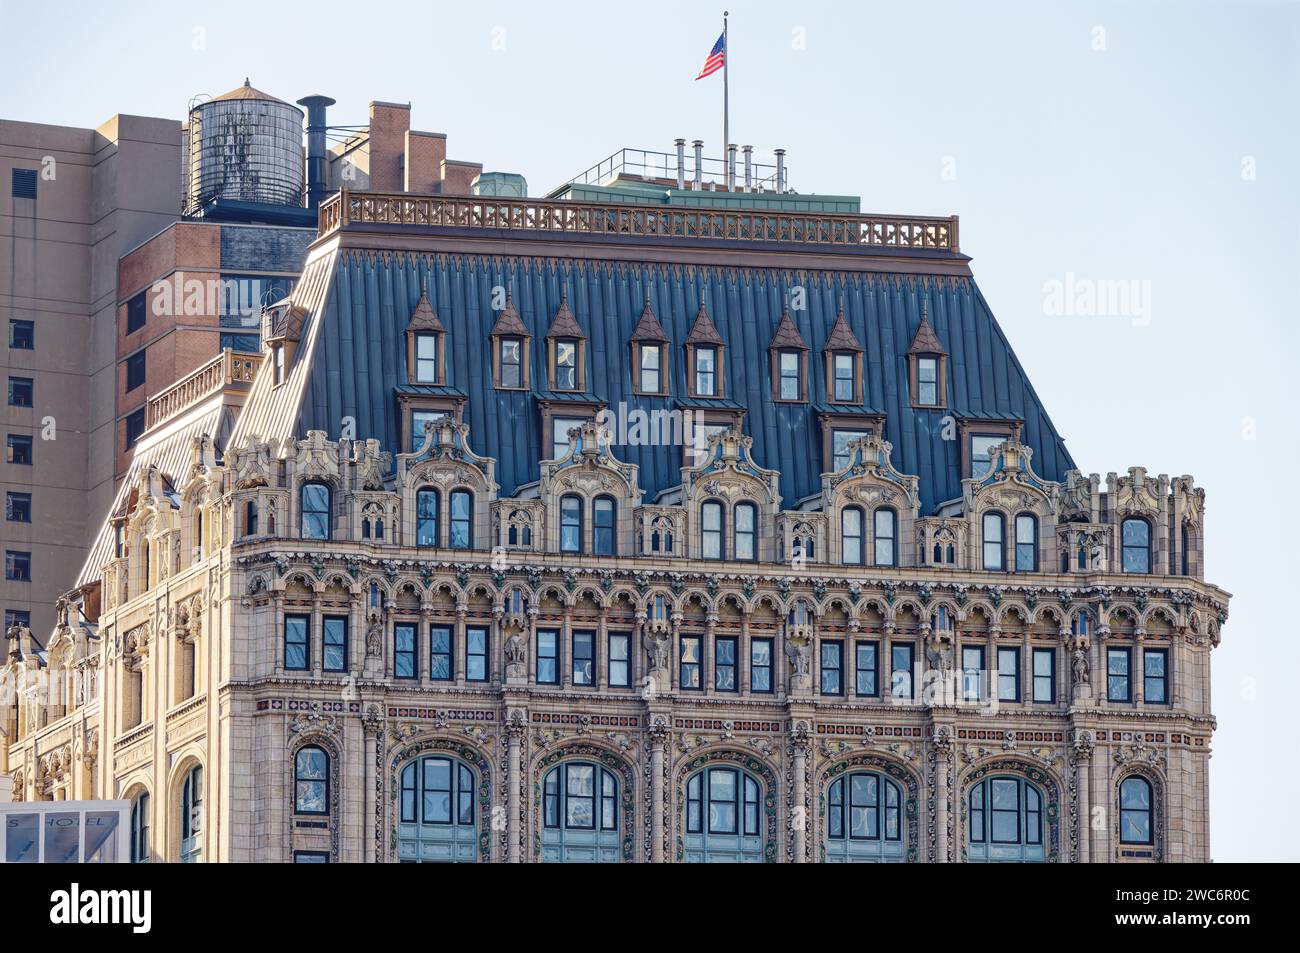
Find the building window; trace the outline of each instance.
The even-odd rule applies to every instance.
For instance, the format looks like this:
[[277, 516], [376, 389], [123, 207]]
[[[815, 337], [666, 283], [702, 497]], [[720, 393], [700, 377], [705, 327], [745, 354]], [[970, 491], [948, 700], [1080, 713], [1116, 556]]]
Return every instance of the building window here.
[[8, 402], [10, 406], [29, 408], [33, 406], [33, 380], [29, 378], [11, 376], [8, 380]]
[[687, 784], [687, 809], [686, 828], [688, 834], [733, 835], [756, 837], [760, 835], [759, 786], [756, 780], [747, 773], [730, 768], [710, 768], [691, 777]]
[[9, 348], [19, 350], [34, 350], [34, 334], [35, 326], [34, 322], [29, 320], [11, 319], [9, 323]]
[[322, 851], [303, 851], [295, 850], [293, 853], [293, 864], [329, 864], [329, 856], [328, 852]]
[[865, 550], [863, 539], [863, 511], [856, 507], [847, 507], [841, 511], [841, 535], [842, 563], [850, 565], [861, 565], [864, 561]]
[[752, 638], [750, 644], [750, 688], [752, 692], [769, 693], [773, 691], [772, 672], [772, 652], [773, 640], [769, 638]]
[[430, 679], [438, 681], [446, 681], [453, 679], [454, 671], [452, 660], [453, 656], [453, 640], [452, 629], [447, 626], [432, 626], [429, 631], [430, 649]]
[[697, 346], [693, 350], [695, 367], [695, 392], [696, 396], [711, 397], [718, 396], [717, 379], [717, 349], [713, 347]]
[[639, 349], [639, 359], [640, 389], [643, 394], [656, 394], [661, 392], [661, 379], [662, 347], [657, 344], [640, 344]]
[[471, 681], [487, 681], [489, 676], [488, 665], [488, 651], [489, 635], [487, 628], [472, 627], [466, 629], [466, 680]]
[[309, 644], [309, 617], [304, 615], [286, 615], [284, 621], [284, 669], [289, 670], [307, 670], [309, 666], [310, 651]]
[[593, 504], [593, 552], [597, 555], [611, 556], [616, 554], [616, 532], [615, 528], [616, 504], [612, 498], [604, 496], [595, 498]]
[[259, 514], [257, 501], [253, 500], [248, 500], [245, 505], [245, 536], [255, 536], [258, 532], [258, 520]]
[[556, 767], [547, 774], [543, 786], [543, 826], [548, 829], [616, 831], [618, 827], [618, 807], [617, 782], [611, 771], [588, 762], [569, 762]]
[[1152, 803], [1152, 793], [1150, 784], [1144, 777], [1132, 776], [1122, 782], [1120, 788], [1120, 843], [1148, 845], [1152, 843], [1152, 827], [1151, 823]]
[[910, 644], [892, 644], [891, 649], [891, 695], [896, 698], [913, 698], [913, 663], [914, 647]]
[[984, 664], [984, 648], [977, 646], [963, 646], [961, 651], [962, 665], [962, 701], [977, 702], [982, 699], [982, 683]]
[[125, 362], [126, 368], [125, 393], [144, 385], [146, 374], [146, 351], [142, 349], [129, 357]]
[[860, 696], [876, 696], [879, 692], [878, 676], [879, 658], [879, 642], [857, 642], [855, 648], [855, 693]]
[[127, 311], [126, 334], [131, 334], [143, 327], [146, 321], [146, 292], [141, 291], [130, 299], [127, 304]]
[[201, 767], [195, 766], [188, 773], [183, 784], [181, 803], [181, 863], [196, 863], [202, 860], [201, 832], [202, 828], [202, 788], [203, 772]]
[[[436, 425], [440, 421], [449, 415], [444, 411], [413, 410], [411, 416], [411, 429], [410, 452], [415, 452], [424, 446], [426, 425], [431, 423]], [[431, 441], [436, 445], [438, 438], [435, 434]]]
[[329, 485], [313, 482], [303, 483], [300, 491], [301, 511], [301, 523], [300, 534], [302, 539], [327, 540], [331, 539], [331, 491]]
[[[982, 780], [972, 788], [968, 797], [969, 839], [972, 845], [992, 845], [1041, 846], [1043, 842], [1043, 806], [1042, 795], [1035, 786], [1019, 778], [993, 777]], [[1023, 860], [1038, 856], [1032, 850]]]
[[820, 685], [821, 693], [825, 695], [843, 695], [842, 671], [843, 651], [843, 642], [826, 640], [820, 643]]
[[917, 403], [923, 406], [935, 406], [939, 405], [938, 382], [938, 359], [934, 357], [918, 357], [917, 362], [917, 382], [918, 386]]
[[715, 501], [708, 501], [701, 506], [701, 553], [703, 558], [710, 559], [723, 559], [723, 511], [722, 504]]
[[1122, 527], [1122, 567], [1124, 572], [1145, 574], [1151, 572], [1150, 533], [1150, 524], [1138, 517], [1123, 520]]
[[555, 390], [578, 390], [577, 362], [578, 348], [578, 341], [571, 339], [556, 339], [555, 344], [554, 374]]
[[150, 859], [150, 840], [149, 836], [150, 824], [149, 814], [150, 804], [150, 798], [148, 793], [141, 793], [132, 801], [130, 843], [130, 863], [147, 863]]
[[1017, 572], [1036, 572], [1038, 568], [1038, 522], [1035, 516], [1028, 514], [1021, 514], [1016, 517], [1015, 524], [1015, 568]]
[[536, 681], [541, 684], [558, 684], [559, 680], [558, 669], [558, 633], [554, 630], [538, 630], [537, 635], [536, 658]]
[[832, 434], [832, 471], [839, 471], [849, 466], [852, 459], [852, 454], [849, 449], [849, 444], [855, 441], [861, 440], [869, 435], [869, 431], [855, 430], [834, 430]]
[[11, 168], [11, 197], [36, 200], [37, 195], [37, 169]]
[[618, 633], [610, 632], [608, 636], [608, 682], [611, 687], [630, 687], [630, 636], [626, 633]]
[[472, 549], [472, 536], [471, 531], [473, 508], [473, 498], [471, 492], [464, 490], [457, 490], [452, 492], [450, 499], [450, 546], [454, 549]]
[[394, 674], [395, 678], [412, 679], [418, 677], [417, 666], [418, 651], [417, 640], [417, 625], [410, 623], [399, 623], [394, 625]]
[[735, 507], [734, 518], [734, 545], [733, 558], [740, 560], [756, 560], [756, 531], [757, 511], [755, 506], [750, 503], [740, 503]]
[[561, 498], [560, 515], [560, 551], [567, 553], [580, 553], [582, 549], [582, 499], [575, 495], [567, 495]]
[[25, 435], [17, 435], [9, 434], [7, 438], [7, 463], [21, 465], [31, 465], [33, 456], [33, 442], [32, 437]]
[[778, 358], [779, 374], [779, 399], [785, 401], [796, 401], [802, 399], [801, 362], [801, 355], [799, 351], [791, 350], [784, 350], [779, 352]]
[[992, 467], [992, 449], [1006, 441], [1009, 437], [1002, 435], [972, 434], [970, 438], [970, 472], [971, 478], [980, 479], [989, 473]]
[[6, 579], [12, 581], [31, 582], [31, 553], [23, 551], [6, 550]]
[[140, 408], [125, 417], [124, 444], [124, 450], [131, 450], [139, 440], [145, 430], [146, 418], [145, 408]]
[[587, 422], [586, 418], [576, 417], [556, 417], [551, 419], [552, 429], [552, 454], [550, 459], [555, 460], [562, 459], [569, 451], [570, 443], [569, 430], [578, 429]]
[[423, 488], [417, 491], [416, 500], [416, 545], [422, 547], [435, 547], [439, 545], [438, 522], [440, 503], [440, 496], [437, 490], [430, 488]]
[[827, 836], [834, 840], [878, 840], [901, 841], [902, 791], [896, 783], [875, 772], [857, 772], [836, 779], [829, 787], [827, 797]]
[[422, 334], [415, 334], [415, 383], [422, 384], [436, 384], [438, 380], [438, 359], [437, 350], [438, 338], [436, 334]]
[[998, 647], [997, 652], [998, 678], [997, 685], [997, 696], [999, 701], [1008, 702], [1020, 702], [1020, 650], [1015, 647]]
[[31, 507], [32, 497], [30, 493], [12, 492], [6, 492], [6, 521], [31, 523]]
[[299, 750], [295, 758], [295, 777], [294, 810], [296, 814], [308, 814], [323, 815], [328, 814], [329, 759], [324, 750], [315, 746], [308, 746]]
[[30, 612], [26, 610], [5, 609], [4, 620], [5, 631], [16, 625], [25, 628], [30, 628]]
[[856, 355], [851, 352], [836, 352], [833, 356], [833, 401], [846, 403], [856, 401], [857, 397], [856, 376]]
[[702, 678], [701, 638], [696, 636], [680, 636], [680, 655], [679, 684], [682, 689], [698, 690], [703, 688]]
[[894, 510], [887, 508], [879, 508], [874, 513], [874, 560], [876, 566], [894, 566], [896, 562], [896, 514]]
[[983, 515], [982, 523], [983, 569], [991, 571], [1002, 571], [1004, 567], [1004, 544], [1003, 540], [1004, 524], [1004, 517], [998, 512], [988, 512]]
[[737, 667], [737, 640], [733, 637], [717, 637], [714, 644], [715, 651], [714, 660], [715, 689], [719, 691], [730, 692], [738, 691], [739, 685], [736, 677]]
[[1131, 650], [1127, 648], [1108, 648], [1107, 653], [1107, 697], [1108, 701], [1127, 702], [1131, 700], [1130, 681]]
[[1055, 650], [1048, 648], [1035, 648], [1032, 655], [1033, 673], [1033, 702], [1038, 703], [1055, 703]]
[[472, 826], [474, 822], [475, 788], [473, 772], [464, 764], [448, 757], [432, 756], [411, 762], [403, 769], [400, 779], [400, 823], [448, 826]]
[[595, 633], [590, 631], [576, 631], [572, 632], [572, 685], [587, 686], [594, 684], [594, 653]]
[[1167, 684], [1168, 674], [1167, 666], [1168, 654], [1166, 650], [1159, 649], [1146, 649], [1143, 653], [1144, 677], [1143, 700], [1149, 704], [1165, 704], [1168, 700]]
[[499, 339], [499, 360], [500, 388], [520, 389], [525, 386], [523, 380], [523, 339], [516, 337], [504, 337]]

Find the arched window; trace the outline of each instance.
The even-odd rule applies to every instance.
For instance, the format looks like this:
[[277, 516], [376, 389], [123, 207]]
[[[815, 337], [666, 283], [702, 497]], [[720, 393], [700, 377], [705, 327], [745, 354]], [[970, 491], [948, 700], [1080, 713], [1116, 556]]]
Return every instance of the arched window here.
[[148, 792], [142, 792], [132, 801], [130, 843], [130, 863], [147, 863], [150, 859], [150, 798]]
[[316, 746], [307, 746], [300, 749], [295, 758], [294, 812], [300, 814], [311, 814], [322, 815], [329, 813], [329, 758], [324, 750]]
[[1019, 514], [1015, 521], [1015, 571], [1020, 572], [1036, 572], [1038, 568], [1038, 522], [1036, 517], [1031, 514]]
[[1044, 804], [1042, 792], [1032, 783], [1022, 778], [1011, 776], [991, 776], [972, 786], [968, 795], [968, 856], [971, 862], [1019, 861], [1024, 862], [1042, 862], [1046, 860]]
[[988, 512], [983, 515], [982, 523], [983, 537], [982, 541], [983, 549], [983, 566], [984, 570], [1000, 571], [1004, 570], [1004, 518], [1001, 513], [993, 512]]
[[245, 512], [245, 535], [250, 536], [257, 535], [258, 529], [258, 503], [254, 500], [246, 501]]
[[1152, 830], [1152, 791], [1150, 783], [1144, 778], [1139, 776], [1131, 776], [1122, 782], [1120, 788], [1120, 843], [1149, 845], [1153, 843]]
[[708, 559], [723, 559], [723, 508], [721, 503], [714, 501], [708, 501], [701, 506], [701, 549], [702, 557]]
[[546, 775], [543, 786], [543, 860], [550, 862], [617, 862], [619, 858], [619, 804], [617, 779], [612, 772], [591, 762], [568, 762], [555, 767]]
[[400, 775], [400, 799], [397, 838], [398, 861], [405, 863], [438, 862], [474, 862], [478, 850], [475, 811], [475, 773], [467, 764], [450, 756], [432, 755], [407, 763]]
[[436, 489], [425, 487], [416, 492], [416, 545], [423, 547], [436, 547], [440, 543], [438, 527], [440, 496]]
[[203, 521], [203, 513], [201, 508], [195, 511], [193, 523], [193, 554], [195, 559], [202, 559], [204, 552]]
[[582, 523], [582, 498], [575, 495], [565, 495], [560, 502], [560, 551], [566, 553], [580, 553], [582, 549], [583, 530]]
[[718, 766], [701, 770], [689, 778], [686, 785], [685, 858], [687, 862], [759, 862], [763, 861], [761, 798], [761, 785], [753, 775], [739, 768]]
[[894, 781], [878, 772], [857, 772], [834, 779], [827, 792], [827, 860], [834, 862], [904, 861], [904, 850], [902, 827], [903, 789]]
[[616, 503], [610, 496], [596, 497], [593, 503], [593, 550], [596, 555], [615, 555], [617, 551], [616, 532]]
[[450, 547], [457, 549], [472, 549], [473, 494], [466, 490], [457, 490], [452, 492], [450, 499]]
[[1184, 524], [1181, 530], [1181, 574], [1186, 576], [1190, 574], [1190, 535], [1186, 524]]
[[188, 771], [183, 782], [180, 807], [180, 860], [184, 863], [202, 862], [202, 854], [201, 831], [202, 833], [203, 770], [201, 766], [195, 766]]
[[890, 508], [879, 508], [874, 513], [873, 518], [874, 540], [874, 561], [876, 566], [894, 566], [896, 562], [896, 512]]
[[757, 509], [753, 503], [742, 502], [736, 505], [734, 513], [734, 547], [733, 558], [740, 560], [753, 560], [757, 558], [756, 542], [757, 536], [756, 524], [757, 520]]
[[300, 492], [301, 514], [300, 536], [304, 539], [329, 540], [331, 535], [331, 489], [326, 484], [314, 482], [303, 483]]
[[846, 507], [841, 513], [842, 563], [853, 565], [861, 565], [864, 560], [863, 522], [863, 511], [856, 507]]
[[1122, 568], [1124, 573], [1149, 573], [1151, 569], [1150, 534], [1150, 525], [1146, 520], [1138, 518], [1124, 519], [1122, 526]]

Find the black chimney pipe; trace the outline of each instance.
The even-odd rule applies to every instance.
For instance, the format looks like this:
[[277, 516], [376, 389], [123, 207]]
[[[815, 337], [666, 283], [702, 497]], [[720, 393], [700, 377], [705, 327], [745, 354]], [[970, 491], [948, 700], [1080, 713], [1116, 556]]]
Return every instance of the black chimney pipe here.
[[327, 188], [326, 175], [326, 108], [335, 104], [335, 99], [322, 95], [310, 95], [297, 101], [298, 105], [306, 107], [307, 113], [307, 208], [315, 212], [324, 196]]

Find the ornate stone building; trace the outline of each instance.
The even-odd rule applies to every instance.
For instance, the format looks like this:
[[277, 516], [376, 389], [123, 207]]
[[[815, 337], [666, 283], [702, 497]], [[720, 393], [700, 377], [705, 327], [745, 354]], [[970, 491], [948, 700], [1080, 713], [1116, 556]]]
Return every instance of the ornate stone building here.
[[148, 435], [45, 653], [19, 628], [9, 631], [0, 758], [18, 799], [123, 798], [133, 801], [132, 845], [150, 860], [311, 861], [1196, 861], [1208, 859], [1209, 665], [1229, 597], [1203, 580], [1204, 493], [1189, 476], [1084, 475], [1075, 467], [975, 286], [951, 220], [723, 208], [700, 211], [342, 192], [321, 206], [321, 233], [291, 297], [265, 314], [266, 359], [246, 400], [209, 392]]

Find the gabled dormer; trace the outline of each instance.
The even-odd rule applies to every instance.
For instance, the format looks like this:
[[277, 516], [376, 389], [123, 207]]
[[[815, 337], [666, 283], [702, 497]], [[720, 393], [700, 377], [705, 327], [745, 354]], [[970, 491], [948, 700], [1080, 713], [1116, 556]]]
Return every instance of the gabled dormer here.
[[828, 402], [834, 404], [862, 405], [864, 398], [863, 367], [863, 348], [850, 327], [845, 315], [843, 298], [841, 299], [839, 312], [823, 349], [826, 391]]
[[691, 397], [720, 398], [725, 397], [724, 363], [723, 359], [725, 346], [722, 338], [707, 312], [702, 290], [699, 310], [685, 342], [688, 392]]
[[300, 342], [308, 312], [306, 308], [296, 305], [291, 301], [283, 301], [268, 309], [265, 321], [264, 342], [270, 353], [274, 378], [273, 382], [276, 387], [285, 381], [287, 370], [291, 368], [296, 348]]
[[441, 385], [446, 383], [445, 329], [431, 305], [427, 295], [427, 288], [422, 287], [421, 295], [406, 327], [407, 373], [409, 383], [420, 385]]
[[687, 509], [688, 540], [685, 554], [691, 558], [746, 561], [772, 561], [775, 551], [775, 519], [780, 509], [779, 472], [758, 465], [751, 456], [752, 438], [733, 428], [710, 436], [702, 462], [682, 469], [682, 500]]
[[908, 366], [911, 403], [914, 408], [940, 409], [947, 407], [947, 353], [929, 321], [927, 303], [923, 300], [921, 304], [921, 321], [908, 352]]
[[807, 400], [807, 357], [809, 349], [787, 309], [783, 312], [769, 347], [769, 354], [773, 399], [778, 402], [803, 402]]
[[505, 302], [490, 333], [494, 387], [499, 389], [512, 390], [527, 390], [530, 385], [530, 374], [529, 357], [531, 336], [513, 303], [511, 292], [507, 291]]
[[666, 395], [669, 390], [668, 338], [652, 308], [649, 293], [647, 293], [643, 310], [631, 338], [631, 368], [633, 391], [639, 395]]
[[562, 293], [560, 304], [546, 337], [549, 390], [580, 392], [586, 390], [585, 353], [586, 337], [568, 304], [567, 293]]

